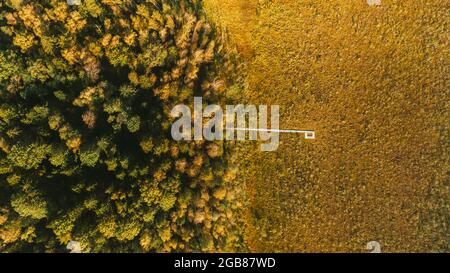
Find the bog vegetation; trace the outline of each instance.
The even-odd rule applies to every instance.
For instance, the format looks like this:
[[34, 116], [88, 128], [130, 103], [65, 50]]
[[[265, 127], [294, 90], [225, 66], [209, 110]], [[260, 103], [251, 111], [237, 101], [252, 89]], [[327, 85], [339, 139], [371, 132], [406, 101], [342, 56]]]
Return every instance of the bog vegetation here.
[[201, 95], [206, 103], [225, 101], [228, 87], [232, 84], [233, 60], [228, 54], [221, 37], [204, 15], [201, 1], [142, 0], [83, 0], [81, 6], [70, 6], [62, 0], [29, 1], [25, 0], [1, 0], [0, 8], [0, 251], [63, 251], [70, 240], [79, 241], [84, 252], [133, 251], [234, 251], [242, 248], [237, 219], [239, 191], [233, 185], [233, 169], [227, 166], [228, 149], [223, 142], [174, 142], [170, 136], [170, 110], [178, 103], [190, 104], [194, 95]]
[[384, 252], [394, 251], [448, 252], [450, 248], [448, 233], [450, 194], [449, 182], [450, 136], [449, 42], [450, 12], [447, 1], [382, 0], [380, 6], [369, 6], [366, 0], [343, 1], [339, 0], [205, 0], [214, 14], [216, 6], [221, 12], [217, 17], [231, 33], [246, 58], [248, 76], [244, 99], [251, 104], [280, 104], [280, 127], [287, 129], [315, 129], [317, 134], [317, 140], [307, 142], [295, 135], [282, 135], [279, 150], [273, 153], [264, 153], [244, 142], [237, 153], [240, 183], [246, 184], [250, 203], [247, 220], [246, 241], [250, 250], [260, 252], [287, 251], [291, 252], [336, 251], [366, 252], [367, 242], [375, 240], [380, 243]]

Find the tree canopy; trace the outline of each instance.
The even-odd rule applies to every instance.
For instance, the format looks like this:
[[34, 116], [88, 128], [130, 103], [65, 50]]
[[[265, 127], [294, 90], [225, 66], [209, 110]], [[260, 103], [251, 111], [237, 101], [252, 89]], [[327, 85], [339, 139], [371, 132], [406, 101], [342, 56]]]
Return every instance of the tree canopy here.
[[80, 242], [82, 251], [99, 252], [118, 251], [230, 251], [242, 248], [234, 213], [238, 208], [238, 191], [232, 186], [233, 168], [227, 168], [227, 148], [223, 142], [174, 142], [170, 136], [170, 109], [178, 103], [190, 104], [194, 95], [201, 95], [206, 103], [226, 101], [226, 88], [232, 84], [233, 59], [224, 46], [221, 34], [209, 23], [202, 10], [202, 1], [190, 0], [83, 0], [79, 6], [71, 6], [61, 0], [30, 1], [26, 0], [0, 0], [0, 251], [62, 251], [71, 240]]

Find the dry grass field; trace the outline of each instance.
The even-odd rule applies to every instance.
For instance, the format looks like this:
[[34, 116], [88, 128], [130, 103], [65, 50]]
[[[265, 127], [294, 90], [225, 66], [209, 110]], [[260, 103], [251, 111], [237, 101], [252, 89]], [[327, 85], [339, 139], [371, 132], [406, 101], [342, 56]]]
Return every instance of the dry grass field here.
[[449, 57], [450, 2], [443, 0], [417, 1], [382, 0], [382, 6], [368, 6], [365, 0], [276, 0], [206, 0], [206, 7], [212, 17], [227, 30], [245, 62], [246, 88], [244, 95], [246, 102], [254, 104], [279, 104], [281, 109], [281, 127], [288, 129], [313, 129], [317, 131], [318, 140], [306, 141], [298, 135], [283, 135], [279, 151], [272, 153], [259, 152], [250, 142], [241, 144], [237, 153], [239, 172], [238, 176], [246, 187], [249, 203], [246, 231], [246, 240], [250, 251], [325, 252], [367, 252], [366, 243], [373, 240], [380, 242], [384, 252], [450, 251], [449, 230], [449, 128], [450, 120]]
[[206, 0], [204, 2], [205, 8], [212, 19], [214, 21], [230, 35], [230, 40], [234, 45], [238, 47], [239, 53], [248, 59], [251, 59], [252, 49], [251, 40], [252, 42], [252, 32], [257, 23], [256, 18], [257, 1], [251, 0], [252, 1], [220, 0]]

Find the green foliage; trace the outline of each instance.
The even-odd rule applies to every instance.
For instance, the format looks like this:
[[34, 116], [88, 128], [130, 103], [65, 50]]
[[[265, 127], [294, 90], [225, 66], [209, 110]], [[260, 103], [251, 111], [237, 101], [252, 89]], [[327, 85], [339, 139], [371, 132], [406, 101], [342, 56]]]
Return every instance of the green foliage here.
[[47, 156], [49, 148], [49, 146], [44, 144], [35, 143], [27, 144], [18, 143], [11, 148], [11, 152], [8, 154], [8, 158], [14, 166], [25, 169], [29, 170], [30, 169], [37, 169], [42, 162]]
[[[222, 43], [221, 36], [209, 23], [203, 12], [201, 1], [177, 1], [163, 0], [141, 1], [82, 1], [82, 5], [69, 7], [65, 1], [0, 1], [0, 40], [0, 172], [1, 203], [9, 213], [0, 215], [5, 223], [0, 229], [0, 250], [17, 250], [62, 251], [70, 240], [80, 240], [85, 251], [202, 251], [196, 238], [213, 238], [210, 249], [218, 251], [225, 248], [227, 233], [216, 233], [218, 229], [233, 232], [238, 224], [228, 219], [225, 211], [228, 201], [209, 198], [217, 190], [214, 181], [221, 184], [223, 169], [227, 163], [227, 149], [208, 148], [207, 143], [177, 143], [170, 138], [171, 110], [176, 104], [193, 102], [193, 95], [200, 92], [206, 102], [225, 102], [223, 95], [212, 87], [214, 82], [232, 82], [229, 72], [234, 66]], [[179, 201], [185, 196], [203, 196], [196, 203]], [[202, 211], [204, 221], [198, 222], [192, 212]]]
[[67, 162], [69, 154], [69, 152], [67, 149], [63, 148], [53, 148], [52, 151], [51, 156], [50, 154], [49, 160], [52, 165], [56, 167], [64, 166]]
[[129, 119], [126, 124], [128, 129], [131, 133], [136, 133], [140, 128], [140, 120], [139, 116], [136, 116]]
[[11, 197], [11, 206], [20, 216], [25, 217], [30, 217], [34, 219], [41, 219], [47, 217], [47, 203], [44, 198], [40, 196], [40, 195], [36, 190], [31, 192], [22, 192], [15, 194]]
[[8, 51], [0, 51], [0, 82], [4, 82], [20, 72], [20, 67], [17, 54], [14, 53], [14, 51], [6, 50]]
[[141, 229], [141, 224], [137, 221], [126, 221], [119, 223], [118, 228], [116, 232], [116, 238], [120, 241], [130, 241], [134, 239], [140, 233]]
[[13, 119], [17, 117], [17, 112], [14, 106], [3, 104], [1, 105], [0, 106], [0, 118], [3, 122], [8, 123]]
[[86, 148], [84, 149], [82, 148], [79, 153], [79, 157], [82, 165], [84, 165], [90, 167], [95, 167], [100, 157], [100, 153], [98, 149]]
[[162, 210], [165, 211], [169, 211], [175, 204], [176, 200], [176, 196], [174, 195], [165, 195], [167, 196], [163, 196], [163, 197], [159, 202], [159, 204]]
[[10, 185], [14, 186], [12, 185], [16, 185], [20, 182], [21, 178], [20, 176], [14, 174], [7, 177], [7, 181]]
[[127, 98], [135, 96], [137, 93], [137, 89], [134, 87], [130, 85], [125, 85], [120, 87], [119, 91], [122, 97]]
[[21, 121], [22, 123], [27, 124], [32, 124], [36, 122], [42, 121], [47, 118], [49, 113], [49, 109], [47, 107], [43, 106], [35, 106], [29, 111]]

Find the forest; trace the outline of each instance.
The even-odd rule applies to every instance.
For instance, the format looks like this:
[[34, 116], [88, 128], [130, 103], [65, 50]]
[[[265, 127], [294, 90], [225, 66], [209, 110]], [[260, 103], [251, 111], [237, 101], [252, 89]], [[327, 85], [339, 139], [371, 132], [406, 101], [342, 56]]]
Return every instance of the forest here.
[[239, 211], [239, 193], [233, 185], [233, 168], [227, 168], [228, 144], [221, 142], [176, 142], [170, 138], [170, 110], [177, 104], [190, 102], [195, 95], [202, 96], [206, 103], [228, 101], [227, 90], [235, 88], [233, 77], [235, 62], [225, 45], [224, 36], [206, 18], [200, 1], [142, 0], [83, 0], [80, 5], [68, 5], [67, 1], [49, 0], [41, 1], [1, 0], [0, 6], [0, 252], [65, 252], [70, 241], [80, 242], [82, 252], [195, 252], [236, 251], [243, 247], [235, 213]]

